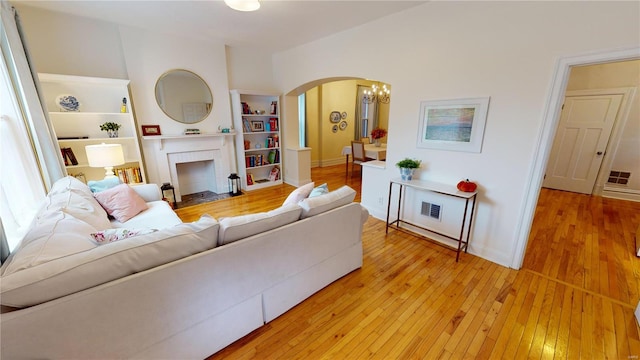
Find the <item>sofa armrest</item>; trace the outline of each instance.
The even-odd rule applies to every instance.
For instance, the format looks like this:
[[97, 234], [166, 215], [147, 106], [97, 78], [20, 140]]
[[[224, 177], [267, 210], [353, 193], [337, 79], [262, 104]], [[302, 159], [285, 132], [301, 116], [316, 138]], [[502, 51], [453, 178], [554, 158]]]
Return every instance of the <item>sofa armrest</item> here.
[[157, 184], [144, 184], [140, 185], [132, 186], [130, 187], [147, 202], [156, 201], [162, 200], [162, 194]]

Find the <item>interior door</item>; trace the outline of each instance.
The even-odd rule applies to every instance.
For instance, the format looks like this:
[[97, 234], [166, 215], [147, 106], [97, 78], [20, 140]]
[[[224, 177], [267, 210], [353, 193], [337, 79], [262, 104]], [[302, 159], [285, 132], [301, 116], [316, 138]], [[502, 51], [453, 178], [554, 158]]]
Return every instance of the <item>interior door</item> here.
[[562, 111], [560, 120], [552, 148], [543, 183], [543, 187], [587, 194], [592, 193], [616, 117], [618, 113], [623, 96], [619, 94], [566, 96]]

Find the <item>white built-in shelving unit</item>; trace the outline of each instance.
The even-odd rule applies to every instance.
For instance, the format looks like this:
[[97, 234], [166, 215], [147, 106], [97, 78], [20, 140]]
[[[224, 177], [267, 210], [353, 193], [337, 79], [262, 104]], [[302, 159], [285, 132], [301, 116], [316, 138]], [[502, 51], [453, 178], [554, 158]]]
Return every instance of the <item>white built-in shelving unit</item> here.
[[[66, 166], [67, 174], [88, 180], [99, 180], [104, 178], [105, 169], [89, 167], [84, 146], [105, 143], [117, 143], [122, 145], [126, 163], [115, 167], [114, 169], [139, 168], [143, 183], [147, 181], [139, 141], [136, 123], [131, 107], [129, 87], [129, 80], [39, 73], [39, 79], [45, 102], [60, 148], [71, 148], [79, 164]], [[61, 95], [71, 95], [77, 98], [80, 104], [79, 111], [63, 111], [57, 103], [57, 98]], [[110, 138], [105, 131], [100, 131], [100, 125], [106, 122], [113, 122], [122, 125], [118, 132], [118, 137]], [[126, 112], [121, 112], [122, 98], [126, 99]], [[137, 182], [130, 179], [130, 183]]]
[[[238, 167], [238, 175], [242, 178], [242, 190], [252, 190], [282, 184], [283, 171], [282, 166], [282, 145], [280, 113], [279, 108], [280, 100], [278, 94], [247, 90], [230, 90], [236, 138], [236, 143]], [[278, 176], [274, 179], [272, 173], [278, 170]], [[264, 111], [263, 115], [255, 112]]]

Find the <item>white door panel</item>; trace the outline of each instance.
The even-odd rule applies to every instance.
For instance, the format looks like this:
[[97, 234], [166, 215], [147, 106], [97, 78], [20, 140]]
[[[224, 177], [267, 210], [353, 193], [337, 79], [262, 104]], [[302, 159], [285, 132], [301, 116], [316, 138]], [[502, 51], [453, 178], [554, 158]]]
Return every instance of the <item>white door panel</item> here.
[[543, 186], [550, 188], [588, 194], [592, 193], [609, 139], [622, 99], [622, 95], [590, 95], [586, 96], [565, 96], [565, 101], [551, 153]]

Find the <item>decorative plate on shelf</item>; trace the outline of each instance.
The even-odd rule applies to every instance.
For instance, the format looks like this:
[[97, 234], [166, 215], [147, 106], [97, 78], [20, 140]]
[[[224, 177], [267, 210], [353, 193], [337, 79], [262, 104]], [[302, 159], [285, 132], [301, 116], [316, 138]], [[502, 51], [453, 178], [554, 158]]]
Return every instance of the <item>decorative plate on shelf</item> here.
[[332, 123], [336, 123], [340, 122], [341, 118], [341, 113], [337, 111], [334, 111], [330, 113], [330, 120]]
[[72, 95], [59, 95], [56, 99], [56, 104], [58, 104], [61, 110], [62, 111], [75, 112], [79, 111], [80, 105], [80, 104], [76, 97]]
[[342, 121], [342, 123], [341, 121], [339, 125], [340, 129], [341, 130], [345, 130], [347, 127], [348, 123], [346, 121]]

